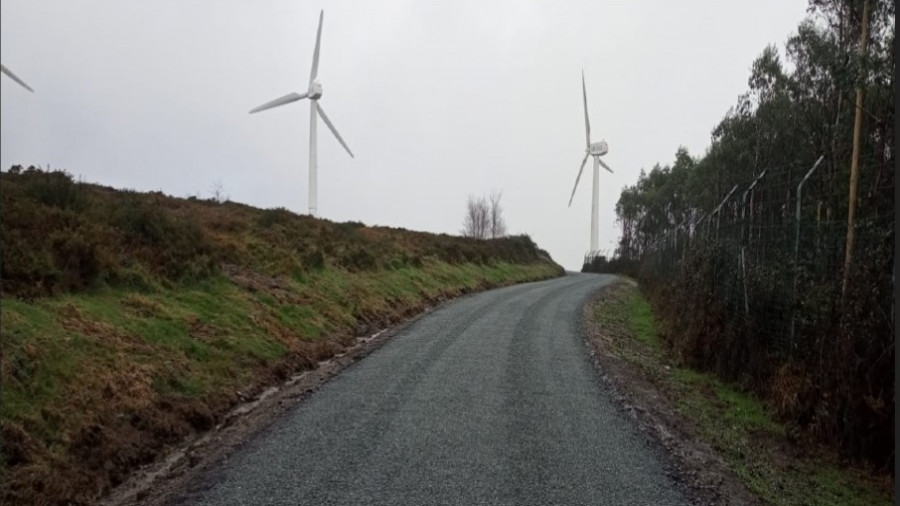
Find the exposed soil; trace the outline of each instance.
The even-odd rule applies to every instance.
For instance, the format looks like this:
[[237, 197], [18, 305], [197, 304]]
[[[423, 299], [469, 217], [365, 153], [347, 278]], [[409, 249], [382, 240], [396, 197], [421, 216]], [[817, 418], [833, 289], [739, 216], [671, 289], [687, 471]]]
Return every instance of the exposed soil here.
[[[266, 382], [260, 382], [255, 395], [235, 394], [243, 400], [213, 427], [213, 419], [198, 412], [198, 420], [208, 420], [209, 430], [173, 444], [163, 457], [133, 473], [101, 501], [101, 506], [158, 506], [166, 504], [190, 487], [194, 479], [226, 459], [247, 441], [295, 406], [345, 368], [375, 350], [398, 332], [431, 310], [424, 306], [419, 313], [400, 324], [364, 337], [360, 337], [343, 352], [309, 370], [289, 377], [277, 386], [265, 387]], [[722, 459], [712, 447], [696, 438], [697, 429], [691, 422], [680, 415], [665, 389], [655, 384], [641, 368], [608, 352], [610, 339], [633, 339], [622, 334], [626, 329], [615, 326], [598, 328], [591, 315], [592, 308], [622, 294], [625, 285], [621, 283], [599, 292], [584, 308], [583, 318], [585, 333], [594, 362], [603, 381], [608, 385], [620, 407], [637, 421], [642, 430], [646, 431], [666, 449], [672, 458], [674, 480], [683, 482], [692, 491], [695, 504], [712, 505], [757, 505], [762, 504], [727, 467]], [[139, 442], [135, 441], [134, 448], [140, 448]]]
[[[201, 395], [155, 395], [147, 365], [135, 359], [125, 368], [100, 361], [83, 375], [82, 385], [66, 399], [75, 407], [50, 406], [41, 409], [40, 416], [55, 423], [68, 422], [76, 427], [67, 435], [57, 436], [52, 447], [37, 440], [31, 425], [3, 422], [0, 458], [5, 467], [0, 498], [2, 504], [120, 504], [164, 504], [171, 491], [181, 487], [194, 467], [205, 468], [224, 458], [246, 439], [349, 364], [371, 352], [403, 326], [446, 301], [471, 292], [497, 287], [498, 283], [483, 279], [470, 286], [446, 287], [442, 292], [415, 300], [386, 301], [387, 308], [358, 310], [354, 328], [347, 327], [313, 341], [300, 339], [264, 314], [253, 316], [289, 350], [285, 356], [268, 364], [260, 363], [247, 382]], [[145, 355], [148, 344], [111, 326], [92, 320], [71, 304], [62, 308], [59, 317], [64, 328], [76, 329], [88, 339], [114, 340], [126, 355]], [[242, 291], [264, 292], [279, 300], [302, 306], [302, 295], [292, 292], [277, 279], [226, 265], [224, 271]], [[191, 336], [200, 341], [215, 337], [222, 329], [198, 321], [188, 321]], [[160, 311], [152, 300], [133, 294], [123, 304], [137, 314]], [[172, 356], [161, 367], [185, 368], [190, 366], [182, 357]], [[3, 369], [8, 371], [9, 355], [0, 354]], [[40, 354], [40, 350], [26, 346], [25, 353]]]
[[[642, 430], [648, 433], [665, 448], [671, 457], [675, 471], [673, 479], [684, 482], [693, 493], [695, 504], [734, 505], [758, 505], [762, 503], [726, 465], [721, 456], [708, 444], [697, 438], [698, 429], [695, 424], [680, 414], [664, 384], [654, 382], [648, 373], [633, 362], [629, 362], [611, 351], [613, 341], [633, 340], [625, 324], [600, 326], [595, 321], [593, 314], [594, 309], [623, 296], [628, 289], [628, 281], [624, 281], [598, 292], [584, 308], [582, 313], [585, 335], [594, 363], [603, 382], [612, 390], [614, 398], [621, 408], [637, 421]], [[632, 352], [640, 353], [640, 348], [636, 347]]]
[[[179, 493], [190, 487], [192, 479], [228, 457], [249, 439], [299, 403], [346, 367], [368, 355], [398, 332], [432, 310], [434, 306], [421, 306], [415, 315], [399, 324], [366, 336], [359, 337], [343, 351], [301, 373], [292, 375], [276, 386], [263, 387], [266, 383], [260, 381], [254, 395], [237, 394], [243, 400], [228, 412], [218, 424], [209, 423], [208, 430], [172, 446], [163, 457], [133, 473], [99, 503], [103, 506], [124, 506], [137, 505], [154, 506], [167, 504]], [[212, 420], [212, 418], [198, 414], [201, 420]]]
[[0, 371], [4, 410], [0, 428], [0, 504], [92, 505], [105, 496], [156, 495], [155, 476], [170, 476], [205, 461], [206, 446], [229, 446], [223, 441], [281, 400], [287, 404], [375, 345], [371, 336], [446, 299], [502, 282], [564, 274], [526, 235], [487, 241], [384, 227], [368, 227], [356, 222], [338, 223], [296, 215], [284, 209], [259, 210], [243, 204], [168, 197], [159, 192], [141, 193], [76, 182], [70, 174], [17, 167], [1, 173], [2, 235], [3, 271], [0, 293], [4, 301]]

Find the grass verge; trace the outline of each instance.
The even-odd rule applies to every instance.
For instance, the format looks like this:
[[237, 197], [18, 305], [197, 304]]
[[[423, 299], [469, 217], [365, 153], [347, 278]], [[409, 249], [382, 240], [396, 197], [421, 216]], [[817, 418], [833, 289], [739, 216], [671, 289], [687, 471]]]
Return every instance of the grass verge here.
[[[840, 466], [835, 455], [821, 448], [799, 447], [791, 440], [788, 429], [773, 418], [769, 409], [759, 400], [709, 374], [682, 367], [670, 360], [655, 324], [651, 307], [633, 282], [624, 281], [610, 288], [598, 298], [590, 309], [595, 331], [593, 341], [604, 369], [629, 402], [646, 405], [641, 409], [661, 412], [659, 418], [669, 420], [685, 438], [699, 440], [718, 454], [730, 472], [763, 503], [775, 505], [816, 505], [853, 506], [894, 504], [890, 484], [873, 479], [863, 470]], [[650, 389], [633, 386], [642, 383], [653, 385]]]
[[554, 277], [564, 271], [526, 235], [485, 240], [321, 220], [280, 209], [263, 210], [240, 204], [125, 191], [75, 181], [68, 173], [16, 167], [0, 174], [0, 309], [2, 313], [0, 367], [3, 403], [0, 409], [0, 504], [88, 504], [187, 437], [217, 426], [232, 406], [351, 347], [360, 337], [389, 326], [443, 300], [485, 288]]
[[165, 446], [215, 426], [230, 407], [263, 388], [338, 353], [360, 336], [399, 321], [441, 300], [489, 287], [547, 278], [558, 274], [550, 264], [518, 265], [499, 263], [491, 265], [451, 264], [430, 260], [420, 267], [357, 273], [327, 269], [298, 280], [268, 278], [244, 272], [212, 277], [196, 284], [141, 291], [110, 287], [90, 293], [79, 293], [28, 301], [2, 298], [3, 382], [3, 503], [86, 504], [127, 478], [130, 471], [156, 457]]

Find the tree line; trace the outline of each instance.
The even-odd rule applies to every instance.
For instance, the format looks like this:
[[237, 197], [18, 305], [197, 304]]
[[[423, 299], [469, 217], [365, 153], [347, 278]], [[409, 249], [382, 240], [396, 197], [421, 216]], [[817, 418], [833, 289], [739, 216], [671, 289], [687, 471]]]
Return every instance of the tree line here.
[[[823, 204], [827, 219], [846, 218], [855, 117], [858, 109], [863, 117], [859, 151], [860, 163], [865, 169], [862, 200], [857, 204], [883, 214], [893, 212], [894, 140], [894, 3], [886, 0], [810, 0], [809, 14], [786, 44], [787, 69], [776, 47], [770, 44], [752, 64], [748, 89], [711, 132], [711, 145], [703, 156], [694, 158], [683, 148], [679, 148], [671, 165], [657, 165], [648, 172], [642, 170], [637, 183], [624, 189], [615, 207], [621, 231], [617, 254], [626, 259], [639, 259], [653, 239], [665, 230], [705, 211], [711, 211], [734, 184], [752, 180], [767, 168], [786, 167], [786, 179], [792, 179], [821, 155], [825, 155], [825, 192], [835, 198]], [[860, 53], [863, 10], [867, 4], [869, 21], [866, 54]], [[857, 108], [854, 96], [858, 84], [865, 88], [864, 102]]]
[[787, 41], [784, 54], [771, 44], [751, 64], [748, 88], [712, 130], [710, 147], [699, 157], [679, 147], [672, 163], [642, 170], [636, 183], [623, 189], [615, 207], [621, 234], [611, 265], [639, 277], [659, 311], [670, 348], [683, 361], [742, 384], [767, 399], [783, 418], [820, 440], [835, 444], [847, 458], [866, 460], [886, 469], [894, 465], [893, 293], [895, 137], [894, 126], [894, 2], [886, 0], [810, 0], [807, 15]]

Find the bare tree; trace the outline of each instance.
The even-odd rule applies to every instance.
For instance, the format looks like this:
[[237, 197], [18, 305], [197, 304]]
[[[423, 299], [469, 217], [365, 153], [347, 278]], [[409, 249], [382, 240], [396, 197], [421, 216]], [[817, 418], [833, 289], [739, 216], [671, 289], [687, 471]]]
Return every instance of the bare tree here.
[[497, 238], [506, 236], [506, 227], [500, 204], [502, 192], [492, 191], [489, 197], [477, 197], [470, 195], [468, 199], [462, 234], [467, 237], [472, 237], [482, 239]]
[[484, 197], [476, 198], [470, 194], [468, 199], [464, 223], [464, 228], [462, 232], [464, 236], [482, 239], [488, 238], [489, 232], [490, 211], [488, 202]]
[[491, 238], [495, 238], [504, 237], [506, 234], [506, 226], [505, 221], [502, 215], [502, 209], [500, 205], [500, 201], [503, 193], [493, 189], [489, 197], [490, 206], [489, 213], [489, 230]]
[[221, 179], [215, 181], [211, 187], [212, 200], [218, 203], [222, 203], [229, 200], [229, 196], [226, 195], [224, 191], [224, 186]]

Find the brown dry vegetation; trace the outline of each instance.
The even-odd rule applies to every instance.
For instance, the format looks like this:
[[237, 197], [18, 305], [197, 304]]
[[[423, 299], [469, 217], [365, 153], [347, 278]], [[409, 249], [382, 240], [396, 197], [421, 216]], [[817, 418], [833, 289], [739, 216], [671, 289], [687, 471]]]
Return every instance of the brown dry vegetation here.
[[698, 503], [727, 505], [766, 504], [785, 506], [803, 504], [843, 506], [883, 505], [892, 504], [892, 480], [869, 469], [849, 466], [840, 462], [837, 452], [796, 437], [790, 426], [777, 420], [777, 406], [741, 390], [737, 385], [688, 366], [678, 358], [677, 348], [662, 330], [654, 312], [635, 283], [622, 281], [598, 293], [584, 313], [589, 338], [604, 379], [613, 389], [622, 405], [656, 436], [674, 458], [680, 475], [695, 492]]
[[[847, 462], [873, 468], [871, 472], [893, 478], [895, 457], [894, 354], [893, 324], [884, 307], [892, 280], [886, 274], [892, 261], [885, 248], [865, 257], [868, 271], [854, 278], [842, 307], [840, 294], [804, 302], [793, 344], [782, 347], [774, 328], [788, 327], [790, 319], [778, 320], [775, 308], [788, 312], [790, 302], [762, 295], [752, 299], [749, 313], [735, 303], [728, 290], [740, 285], [727, 283], [738, 276], [725, 274], [736, 262], [715, 248], [699, 246], [687, 253], [684, 264], [667, 278], [657, 275], [645, 265], [639, 276], [660, 319], [664, 338], [683, 364], [714, 373], [723, 380], [734, 382], [771, 402], [779, 419], [787, 423], [793, 437], [835, 448]], [[769, 278], [756, 285], [759, 293], [779, 283], [770, 268], [762, 269]], [[840, 276], [821, 281], [817, 288], [840, 288]], [[820, 319], [802, 317], [815, 312], [828, 316]]]
[[487, 241], [320, 220], [279, 209], [262, 210], [235, 203], [172, 198], [159, 193], [139, 193], [74, 182], [67, 173], [16, 168], [0, 175], [2, 324], [2, 456], [0, 474], [3, 504], [88, 504], [124, 480], [135, 469], [154, 460], [188, 436], [213, 428], [231, 407], [262, 389], [345, 349], [358, 337], [399, 321], [439, 301], [474, 290], [560, 275], [563, 271], [525, 235]]

